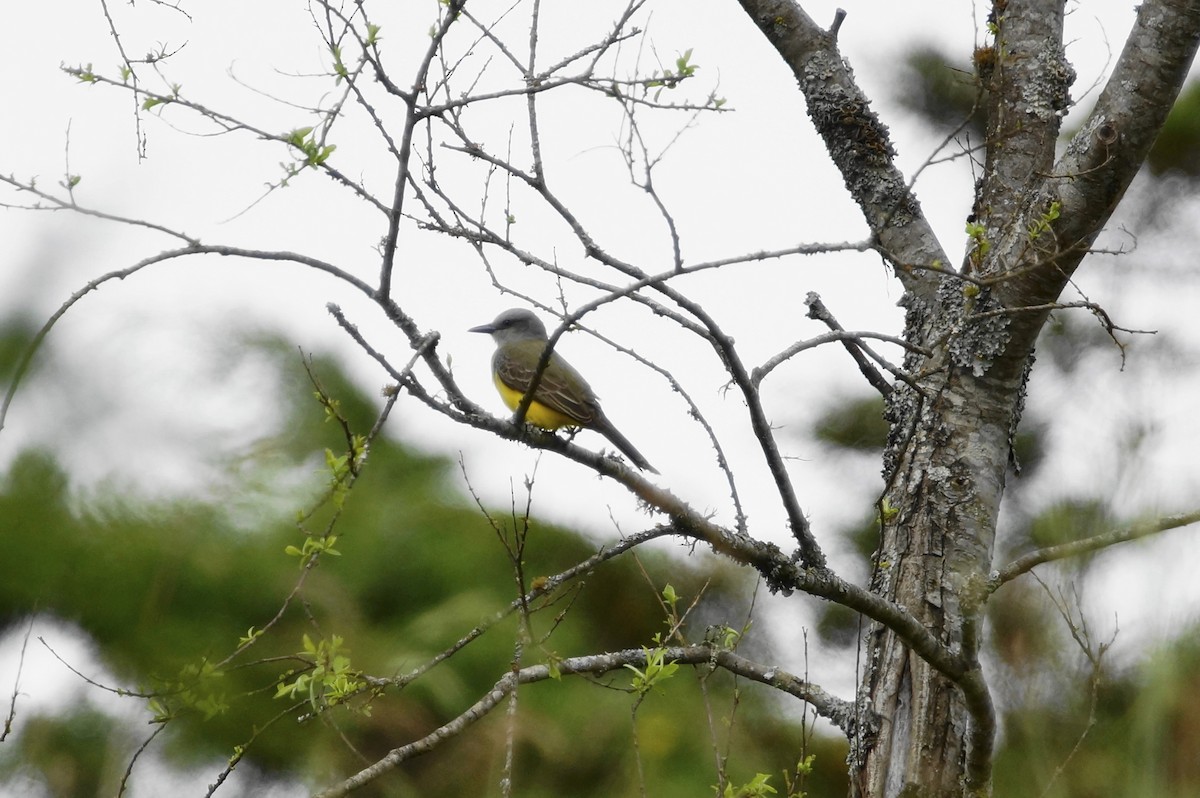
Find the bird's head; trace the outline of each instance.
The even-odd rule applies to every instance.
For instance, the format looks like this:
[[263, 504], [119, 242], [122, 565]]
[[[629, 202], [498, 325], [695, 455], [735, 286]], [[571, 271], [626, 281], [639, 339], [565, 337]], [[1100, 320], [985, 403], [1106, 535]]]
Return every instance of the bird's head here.
[[547, 333], [544, 324], [535, 314], [528, 310], [521, 308], [513, 308], [503, 312], [491, 323], [470, 328], [470, 332], [491, 334], [497, 343], [525, 340], [547, 340]]

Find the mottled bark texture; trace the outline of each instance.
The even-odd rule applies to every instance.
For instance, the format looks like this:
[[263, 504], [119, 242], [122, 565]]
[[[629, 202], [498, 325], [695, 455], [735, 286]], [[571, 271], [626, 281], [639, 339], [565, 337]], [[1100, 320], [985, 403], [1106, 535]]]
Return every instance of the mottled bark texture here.
[[[873, 621], [866, 638], [859, 706], [876, 723], [859, 725], [851, 740], [851, 795], [866, 797], [989, 795], [995, 720], [988, 689], [978, 665], [978, 625], [1015, 427], [1019, 420], [1035, 343], [1050, 310], [1140, 167], [1186, 76], [1200, 38], [1200, 0], [1151, 0], [1140, 7], [1133, 30], [1094, 111], [1056, 162], [1055, 147], [1074, 78], [1063, 44], [1064, 0], [1007, 0], [991, 9], [996, 35], [976, 57], [988, 96], [986, 161], [975, 199], [976, 232], [956, 273], [894, 162], [891, 140], [838, 51], [835, 37], [813, 22], [794, 0], [740, 0], [742, 7], [794, 72], [814, 124], [905, 292], [905, 337], [932, 355], [909, 354], [905, 366], [915, 385], [897, 382], [886, 408], [892, 430], [883, 465], [887, 489], [881, 503], [882, 533], [869, 588], [876, 597], [904, 608], [938, 640], [945, 656], [936, 661], [915, 652], [885, 622]], [[854, 35], [851, 16], [841, 35]]]

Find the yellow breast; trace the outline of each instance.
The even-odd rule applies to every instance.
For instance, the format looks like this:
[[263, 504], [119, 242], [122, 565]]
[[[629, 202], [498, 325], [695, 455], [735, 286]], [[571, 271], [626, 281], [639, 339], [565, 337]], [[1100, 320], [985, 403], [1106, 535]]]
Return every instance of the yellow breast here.
[[[578, 421], [535, 400], [530, 403], [524, 421], [546, 430], [554, 430], [567, 426], [578, 426]], [[494, 383], [502, 399], [508, 408], [515, 411], [523, 399], [523, 393], [512, 388], [501, 381], [498, 375], [494, 374]]]

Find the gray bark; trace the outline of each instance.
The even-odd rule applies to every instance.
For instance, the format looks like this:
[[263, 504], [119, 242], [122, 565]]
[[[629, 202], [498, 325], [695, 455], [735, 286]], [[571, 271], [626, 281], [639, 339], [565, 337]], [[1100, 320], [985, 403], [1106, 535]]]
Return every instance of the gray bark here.
[[[860, 724], [851, 740], [851, 794], [864, 797], [989, 795], [996, 718], [979, 664], [979, 623], [1011, 449], [1037, 336], [1055, 302], [1140, 167], [1178, 93], [1200, 42], [1200, 0], [1151, 0], [1140, 7], [1134, 29], [1095, 110], [1056, 163], [1055, 147], [1074, 74], [1063, 53], [1063, 0], [1010, 0], [993, 10], [999, 27], [985, 83], [989, 91], [987, 154], [974, 209], [988, 247], [969, 252], [956, 275], [894, 163], [890, 139], [837, 51], [836, 38], [815, 24], [793, 0], [740, 0], [742, 6], [797, 77], [811, 117], [905, 291], [905, 338], [933, 355], [910, 354], [904, 364], [916, 387], [897, 382], [887, 404], [891, 435], [885, 456], [881, 538], [869, 587], [874, 595], [905, 610], [939, 640], [955, 667], [933, 667], [884, 622], [873, 621], [866, 639], [859, 706], [879, 725]], [[1049, 228], [1036, 236], [1029, 231], [1041, 221]]]

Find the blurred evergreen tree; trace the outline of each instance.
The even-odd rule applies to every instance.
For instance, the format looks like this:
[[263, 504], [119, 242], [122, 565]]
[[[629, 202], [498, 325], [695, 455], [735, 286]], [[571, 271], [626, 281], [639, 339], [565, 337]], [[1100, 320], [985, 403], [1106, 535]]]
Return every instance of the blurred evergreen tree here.
[[[456, 495], [450, 462], [421, 455], [381, 436], [338, 521], [340, 556], [323, 558], [278, 624], [218, 675], [197, 675], [229, 654], [250, 626], [260, 628], [276, 613], [300, 576], [296, 559], [283, 552], [305, 538], [288, 519], [234, 511], [217, 500], [151, 501], [100, 490], [82, 499], [52, 454], [22, 453], [0, 482], [0, 621], [11, 631], [21, 631], [33, 614], [69, 621], [87, 636], [121, 688], [164, 693], [151, 706], [174, 717], [151, 748], [179, 768], [207, 767], [209, 782], [236, 747], [250, 742], [242, 768], [266, 786], [289, 779], [321, 785], [429, 732], [464, 710], [510, 668], [517, 628], [512, 616], [401, 691], [387, 690], [364, 710], [362, 697], [301, 723], [308, 708], [274, 696], [281, 672], [301, 665], [302, 639], [343, 638], [354, 669], [382, 677], [404, 674], [452, 644], [515, 598], [513, 569], [495, 533], [477, 509]], [[801, 730], [751, 688], [735, 692], [732, 678], [684, 670], [641, 705], [636, 721], [647, 794], [668, 798], [705, 794], [717, 780], [713, 757], [729, 736], [730, 773], [748, 780], [758, 771], [778, 775], [799, 758]], [[521, 689], [517, 765], [521, 796], [606, 796], [639, 792], [631, 745], [631, 695], [601, 685], [628, 686], [627, 672], [592, 681], [571, 677]], [[703, 589], [702, 615], [737, 627], [743, 623], [750, 589], [744, 575], [709, 557], [699, 567], [678, 557], [645, 551], [638, 554], [652, 585], [629, 556], [607, 563], [587, 579], [586, 587], [533, 618], [535, 636], [554, 632], [525, 662], [646, 645], [667, 627], [656, 595], [669, 581], [687, 603]], [[154, 726], [130, 726], [86, 703], [58, 715], [18, 713], [13, 738], [0, 751], [0, 775], [9, 785], [36, 783], [53, 796], [112, 796], [133, 752]], [[237, 463], [237, 508], [278, 505], [273, 486], [286, 470], [316, 471], [326, 448], [346, 447], [340, 430], [325, 421], [293, 350], [275, 341], [257, 339], [252, 348], [271, 353], [285, 377], [279, 398], [286, 436], [254, 446], [251, 458]], [[499, 711], [454, 740], [441, 755], [416, 761], [362, 790], [360, 795], [483, 795], [500, 779], [506, 722]], [[595, 546], [577, 535], [533, 520], [523, 563], [528, 579], [561, 571], [595, 552]], [[369, 430], [379, 409], [327, 359], [312, 368], [354, 431]], [[818, 755], [809, 790], [813, 797], [845, 794], [844, 742], [818, 736], [807, 748]], [[328, 506], [306, 523], [319, 529], [330, 514]], [[737, 704], [732, 730], [721, 721]]]
[[1147, 165], [1151, 173], [1157, 176], [1173, 173], [1194, 179], [1200, 175], [1200, 80], [1193, 80], [1183, 88], [1148, 156]]
[[[917, 115], [939, 132], [965, 125], [975, 144], [984, 141], [983, 114], [978, 111], [986, 100], [986, 91], [980, 87], [976, 74], [986, 74], [991, 56], [986, 48], [979, 49], [969, 58], [956, 57], [931, 44], [911, 50], [905, 57], [896, 87], [896, 98], [905, 109]], [[1149, 154], [1146, 167], [1156, 177], [1180, 176], [1192, 180], [1200, 175], [1200, 80], [1191, 80], [1182, 90]], [[1064, 138], [1073, 135], [1075, 131], [1064, 131]]]
[[[975, 144], [983, 143], [984, 137], [984, 115], [980, 109], [984, 107], [985, 97], [969, 59], [955, 59], [933, 45], [912, 49], [905, 57], [898, 73], [896, 98], [904, 108], [917, 115], [940, 133], [962, 126]], [[975, 55], [976, 62], [987, 57], [987, 52], [982, 50]], [[979, 67], [987, 68], [985, 62]]]

